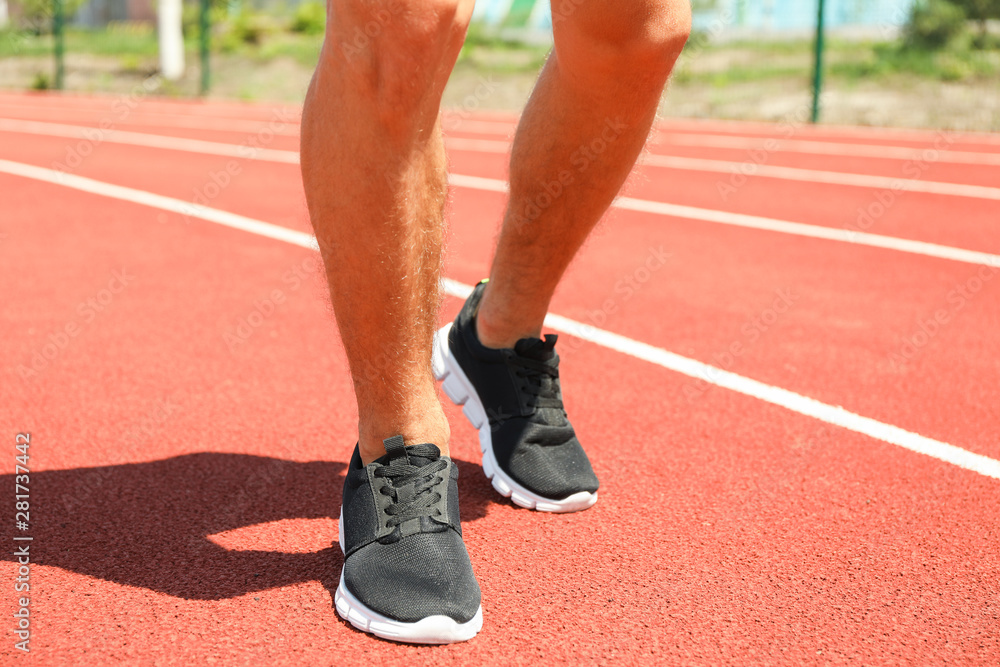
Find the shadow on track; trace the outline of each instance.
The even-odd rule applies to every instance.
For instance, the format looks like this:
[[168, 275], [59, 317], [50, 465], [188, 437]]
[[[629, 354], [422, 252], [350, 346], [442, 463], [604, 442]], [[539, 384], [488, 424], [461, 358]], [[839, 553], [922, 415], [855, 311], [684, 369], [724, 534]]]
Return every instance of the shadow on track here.
[[[338, 518], [345, 463], [320, 461], [303, 463], [242, 454], [196, 453], [153, 462], [30, 473], [31, 555], [32, 564], [51, 566], [120, 584], [141, 587], [186, 599], [216, 600], [307, 581], [320, 581], [330, 592], [336, 588], [343, 559], [335, 530], [330, 534], [331, 546], [315, 553], [228, 550], [209, 540], [207, 536], [241, 527], [285, 519]], [[496, 498], [479, 465], [458, 460], [463, 522], [485, 517], [487, 505]], [[0, 476], [0, 488], [14, 489], [14, 474]], [[9, 550], [4, 550], [0, 560], [16, 560]]]

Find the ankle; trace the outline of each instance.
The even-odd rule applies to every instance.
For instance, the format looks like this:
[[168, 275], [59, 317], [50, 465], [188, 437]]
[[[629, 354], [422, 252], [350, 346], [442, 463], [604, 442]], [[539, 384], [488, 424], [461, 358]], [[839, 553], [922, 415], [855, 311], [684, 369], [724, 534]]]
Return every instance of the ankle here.
[[488, 348], [497, 349], [506, 349], [513, 348], [520, 339], [528, 337], [541, 337], [541, 324], [535, 325], [526, 323], [525, 318], [521, 317], [516, 319], [507, 317], [488, 300], [485, 294], [474, 321], [477, 336], [481, 344]]
[[403, 435], [405, 446], [427, 443], [435, 444], [441, 451], [442, 456], [449, 456], [450, 427], [439, 402], [435, 399], [434, 405], [411, 415], [402, 416], [388, 415], [380, 418], [372, 417], [359, 423], [359, 452], [365, 465], [385, 455], [383, 440], [398, 435]]

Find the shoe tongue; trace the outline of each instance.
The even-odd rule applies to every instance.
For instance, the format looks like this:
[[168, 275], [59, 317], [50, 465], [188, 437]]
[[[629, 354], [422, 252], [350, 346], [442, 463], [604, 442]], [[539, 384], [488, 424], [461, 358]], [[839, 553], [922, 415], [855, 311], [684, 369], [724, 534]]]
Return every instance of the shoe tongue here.
[[383, 444], [387, 453], [388, 463], [397, 462], [397, 461], [419, 467], [429, 464], [440, 458], [440, 450], [435, 444], [427, 443], [406, 447], [402, 436], [398, 435], [383, 440]]
[[411, 465], [418, 467], [422, 467], [438, 460], [441, 456], [439, 448], [435, 445], [427, 442], [426, 444], [418, 445], [408, 448], [408, 458]]
[[517, 354], [524, 357], [540, 361], [547, 361], [552, 359], [555, 355], [554, 349], [558, 336], [554, 334], [546, 334], [544, 340], [531, 337], [520, 339], [515, 345], [514, 349]]

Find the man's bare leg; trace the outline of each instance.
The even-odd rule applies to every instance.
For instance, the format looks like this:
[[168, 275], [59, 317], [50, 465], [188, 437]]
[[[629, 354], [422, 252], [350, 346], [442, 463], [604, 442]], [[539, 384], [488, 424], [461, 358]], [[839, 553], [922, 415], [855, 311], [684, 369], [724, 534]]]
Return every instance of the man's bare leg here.
[[588, 0], [558, 0], [553, 4], [555, 47], [536, 86], [515, 137], [511, 160], [511, 192], [488, 284], [478, 284], [436, 345], [434, 370], [451, 400], [466, 406], [463, 411], [479, 432], [484, 471], [497, 491], [523, 507], [549, 512], [576, 512], [592, 507], [598, 499], [599, 480], [567, 416], [562, 399], [554, 337], [540, 340], [542, 324], [555, 287], [576, 252], [622, 186], [647, 138], [663, 87], [690, 31], [690, 9], [687, 0], [622, 0], [613, 3]]
[[443, 212], [446, 190], [445, 159], [438, 113], [442, 91], [459, 53], [473, 6], [473, 0], [330, 0], [326, 39], [303, 112], [301, 158], [303, 178], [311, 219], [321, 247], [336, 317], [351, 370], [359, 411], [359, 451], [365, 464], [384, 454], [382, 440], [401, 433], [407, 445], [431, 442], [448, 455], [449, 427], [438, 398], [430, 369], [430, 348], [437, 315]]
[[462, 538], [458, 514], [457, 469], [448, 456], [449, 429], [433, 381], [430, 352], [437, 313], [446, 176], [439, 117], [440, 96], [459, 52], [472, 9], [472, 0], [328, 0], [328, 25], [323, 48], [304, 108], [301, 151], [303, 179], [312, 221], [323, 256], [337, 322], [350, 366], [359, 412], [359, 442], [345, 473], [338, 540], [345, 557], [333, 603], [339, 615], [359, 629], [390, 640], [420, 643], [447, 643], [472, 639], [482, 626], [481, 592]]
[[582, 243], [619, 192], [647, 138], [665, 83], [690, 31], [690, 7], [687, 0], [620, 0], [612, 3], [581, 0], [556, 0], [553, 4], [555, 46], [522, 117], [513, 145], [510, 170], [511, 194], [487, 286], [477, 318], [477, 331], [484, 346], [510, 349], [520, 337], [538, 337], [556, 285]]

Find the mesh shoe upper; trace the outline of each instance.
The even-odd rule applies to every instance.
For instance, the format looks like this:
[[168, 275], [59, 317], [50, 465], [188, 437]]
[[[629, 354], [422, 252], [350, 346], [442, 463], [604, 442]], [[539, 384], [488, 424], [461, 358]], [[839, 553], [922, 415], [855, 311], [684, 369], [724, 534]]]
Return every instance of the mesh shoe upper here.
[[480, 283], [466, 302], [449, 332], [449, 349], [468, 379], [473, 385], [489, 420], [493, 452], [503, 471], [526, 488], [546, 498], [561, 499], [582, 491], [595, 492], [600, 485], [567, 417], [562, 401], [558, 369], [559, 358], [554, 348], [558, 336], [548, 334], [544, 339], [526, 338], [519, 340], [513, 349], [490, 349], [481, 344], [476, 333], [475, 319], [486, 283]]
[[345, 481], [343, 496], [344, 582], [354, 596], [371, 610], [395, 620], [410, 623], [434, 615], [446, 615], [461, 623], [469, 622], [479, 609], [481, 596], [462, 537], [458, 505], [457, 468], [448, 457], [442, 457], [437, 447], [429, 444], [403, 447], [402, 437], [386, 440], [387, 455], [364, 467], [356, 447]]

